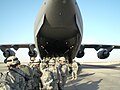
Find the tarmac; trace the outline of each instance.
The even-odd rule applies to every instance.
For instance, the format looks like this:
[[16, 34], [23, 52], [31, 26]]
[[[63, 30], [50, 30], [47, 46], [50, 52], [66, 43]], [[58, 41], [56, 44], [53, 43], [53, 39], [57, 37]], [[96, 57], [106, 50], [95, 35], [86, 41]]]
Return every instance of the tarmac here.
[[[81, 69], [82, 67], [82, 69], [78, 75], [78, 79], [76, 80], [71, 80], [71, 77], [69, 77], [65, 86], [65, 89], [63, 90], [120, 90], [120, 69], [119, 67], [115, 67], [115, 64], [114, 67], [113, 67], [109, 65], [107, 68], [107, 66], [103, 66], [103, 68], [101, 64], [100, 66], [98, 65], [99, 66], [95, 65], [87, 65], [85, 64], [84, 66], [84, 64], [80, 66]], [[5, 64], [1, 63], [0, 64], [0, 72], [3, 72], [7, 70], [7, 68]]]
[[67, 82], [66, 87], [65, 85], [65, 90], [120, 90], [120, 68], [118, 67], [115, 68], [115, 65], [111, 66], [109, 64], [108, 68], [107, 66], [103, 66], [103, 68], [101, 64], [100, 66], [94, 65], [96, 66], [92, 65], [82, 65], [81, 68], [82, 66], [82, 70], [78, 76], [78, 79], [77, 80], [73, 80], [69, 79]]

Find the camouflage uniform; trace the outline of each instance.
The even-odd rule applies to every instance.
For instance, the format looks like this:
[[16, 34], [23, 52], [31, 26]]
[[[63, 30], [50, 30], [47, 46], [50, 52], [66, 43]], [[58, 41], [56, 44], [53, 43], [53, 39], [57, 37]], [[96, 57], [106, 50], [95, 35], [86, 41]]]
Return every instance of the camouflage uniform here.
[[58, 72], [55, 65], [55, 60], [51, 59], [49, 62], [49, 70], [52, 72], [53, 76], [53, 83], [52, 81], [53, 85], [52, 88], [53, 86], [53, 90], [58, 90], [58, 75], [57, 77], [58, 73], [57, 75]]
[[58, 60], [60, 60], [59, 64], [60, 63], [58, 67], [58, 71], [59, 81], [58, 85], [60, 90], [63, 90], [66, 82], [67, 81], [68, 71], [68, 67], [65, 62], [65, 58], [63, 57], [62, 57]]
[[32, 68], [33, 72], [34, 85], [34, 89], [37, 90], [41, 89], [42, 84], [41, 81], [40, 77], [42, 76], [42, 73], [39, 68], [39, 63], [37, 62], [36, 64], [34, 61], [34, 64]]
[[17, 57], [13, 56], [11, 56], [7, 58], [7, 64], [9, 68], [7, 72], [2, 74], [1, 76], [0, 83], [0, 90], [25, 90], [26, 83], [25, 82], [25, 74], [16, 66], [19, 66], [20, 62]]
[[43, 73], [41, 79], [43, 87], [43, 90], [45, 89], [46, 90], [53, 90], [53, 73], [51, 71], [50, 72], [48, 68], [45, 68], [42, 73]]
[[42, 71], [46, 68], [48, 67], [47, 63], [44, 61], [43, 60], [40, 64], [40, 71]]
[[48, 68], [48, 66], [49, 58], [46, 58], [44, 57], [40, 64], [40, 71], [42, 71], [46, 68]]
[[[4, 81], [6, 85], [5, 84], [4, 88], [6, 87], [7, 89], [6, 90], [25, 90], [26, 85], [25, 80], [23, 75], [22, 77], [22, 73], [24, 73], [20, 70], [15, 68], [11, 68], [8, 72], [4, 73], [2, 77], [3, 83]], [[19, 75], [19, 73], [20, 73], [20, 74]], [[2, 87], [1, 86], [1, 88], [2, 88]], [[8, 88], [9, 88], [10, 89], [8, 89]], [[4, 89], [3, 89], [3, 90], [4, 90]]]
[[32, 57], [30, 58], [31, 62], [30, 61], [29, 66], [32, 70], [32, 78], [33, 82], [32, 85], [33, 89], [31, 90], [37, 90], [41, 89], [42, 84], [41, 83], [40, 76], [41, 78], [42, 72], [40, 70], [40, 61], [36, 61], [35, 57]]
[[74, 61], [72, 64], [72, 80], [76, 80], [77, 78], [78, 66], [77, 62]]
[[25, 75], [26, 81], [26, 86], [25, 90], [34, 90], [34, 85], [35, 87], [34, 82], [33, 75], [33, 71], [29, 66], [25, 65], [21, 65], [20, 64], [19, 69], [24, 72], [26, 76]]

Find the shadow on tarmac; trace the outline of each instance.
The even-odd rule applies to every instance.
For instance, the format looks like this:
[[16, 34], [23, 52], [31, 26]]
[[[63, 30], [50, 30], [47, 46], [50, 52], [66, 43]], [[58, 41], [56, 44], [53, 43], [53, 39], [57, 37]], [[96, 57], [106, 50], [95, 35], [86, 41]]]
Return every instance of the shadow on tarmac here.
[[84, 74], [78, 75], [78, 79], [79, 77], [82, 78], [80, 77], [85, 78], [83, 77], [94, 75], [96, 73], [86, 73], [88, 74]]
[[[101, 80], [93, 81], [89, 81], [85, 83], [81, 83], [80, 85], [76, 85], [77, 88], [83, 90], [98, 90], [99, 88], [99, 83], [104, 79], [99, 79]], [[77, 90], [77, 89], [76, 88], [76, 90]]]
[[[88, 73], [86, 74], [79, 74], [77, 80], [70, 80], [66, 83], [65, 90], [98, 90], [96, 89], [99, 85], [98, 84], [100, 83], [102, 79], [97, 81], [89, 81], [85, 83], [81, 83], [82, 80], [84, 80], [84, 78], [95, 74], [96, 73]], [[89, 89], [90, 88], [92, 89]]]
[[[82, 81], [84, 78], [76, 80], [75, 80], [68, 83], [66, 84], [68, 84], [65, 88], [65, 90], [98, 90], [99, 88], [99, 83], [104, 79], [102, 79], [95, 81], [91, 81], [91, 80], [83, 83], [79, 82]], [[89, 76], [89, 75], [88, 74], [88, 76]]]

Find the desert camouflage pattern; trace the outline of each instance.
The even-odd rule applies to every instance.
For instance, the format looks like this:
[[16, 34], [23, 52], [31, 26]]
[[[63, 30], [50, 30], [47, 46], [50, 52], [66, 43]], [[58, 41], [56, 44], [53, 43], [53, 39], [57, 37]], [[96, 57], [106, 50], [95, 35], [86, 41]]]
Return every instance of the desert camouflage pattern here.
[[72, 80], [76, 80], [77, 78], [78, 66], [77, 62], [74, 61], [72, 64]]
[[26, 82], [24, 76], [22, 76], [23, 74], [24, 73], [20, 70], [16, 68], [13, 68], [8, 71], [3, 73], [0, 80], [0, 90], [27, 90], [25, 89], [26, 87]]
[[51, 58], [53, 59], [50, 59], [49, 64], [49, 71], [51, 71], [53, 75], [53, 87], [52, 85], [53, 89], [54, 90], [58, 90], [58, 82], [59, 82], [58, 78], [58, 74], [56, 73], [58, 73], [55, 63], [56, 65], [55, 60], [55, 58]]
[[[39, 63], [35, 62], [35, 60], [34, 60], [27, 65], [20, 65], [16, 67], [18, 68], [12, 68], [10, 69], [9, 67], [7, 74], [2, 75], [4, 74], [2, 72], [0, 75], [0, 90], [64, 90], [64, 87], [66, 83], [68, 74], [68, 63], [67, 65], [66, 60], [64, 57], [60, 57], [54, 58], [56, 57], [51, 58], [47, 57]], [[7, 82], [8, 83], [3, 83], [3, 82]], [[11, 73], [12, 71], [12, 75]], [[14, 80], [13, 78], [14, 76]]]
[[43, 87], [43, 90], [53, 90], [53, 73], [50, 71], [49, 70], [47, 67], [46, 69], [44, 69], [42, 73], [43, 73], [41, 79]]
[[68, 72], [68, 67], [66, 63], [66, 61], [64, 57], [60, 57], [59, 60], [59, 64], [57, 68], [58, 72], [58, 76], [59, 76], [58, 80], [59, 80], [58, 84], [58, 88], [60, 88], [60, 90], [64, 90], [64, 87], [67, 80]]

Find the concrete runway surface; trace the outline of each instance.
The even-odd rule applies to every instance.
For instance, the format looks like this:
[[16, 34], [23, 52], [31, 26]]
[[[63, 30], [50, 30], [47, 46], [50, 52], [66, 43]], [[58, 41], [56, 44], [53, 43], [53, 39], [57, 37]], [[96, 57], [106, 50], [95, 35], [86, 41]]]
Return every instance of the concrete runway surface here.
[[[78, 74], [78, 79], [76, 80], [71, 80], [71, 77], [69, 77], [68, 81], [67, 79], [67, 84], [65, 86], [65, 90], [120, 90], [120, 70], [119, 66], [118, 68], [103, 67], [102, 69], [102, 66], [98, 67], [93, 65], [94, 66], [88, 65], [83, 65], [80, 67], [83, 67], [82, 71]], [[2, 72], [6, 71], [7, 67], [2, 63], [0, 63], [0, 72]]]

